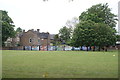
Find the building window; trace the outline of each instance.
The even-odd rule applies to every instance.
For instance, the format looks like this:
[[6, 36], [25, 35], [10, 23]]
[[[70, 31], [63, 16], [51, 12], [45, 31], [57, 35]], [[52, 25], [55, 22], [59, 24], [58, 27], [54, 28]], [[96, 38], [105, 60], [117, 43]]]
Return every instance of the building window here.
[[32, 41], [31, 37], [29, 40], [29, 43], [33, 42]]

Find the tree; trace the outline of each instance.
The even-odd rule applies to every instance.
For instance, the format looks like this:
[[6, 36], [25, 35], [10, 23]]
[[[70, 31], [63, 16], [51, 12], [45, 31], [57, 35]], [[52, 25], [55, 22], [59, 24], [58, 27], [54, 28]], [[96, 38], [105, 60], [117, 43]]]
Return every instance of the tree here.
[[120, 35], [116, 35], [117, 39], [117, 41], [120, 41]]
[[23, 31], [22, 28], [18, 27], [16, 30], [17, 33], [21, 33]]
[[[96, 23], [92, 21], [88, 20], [89, 21], [81, 21], [76, 27], [73, 34], [72, 41], [73, 46], [79, 47], [80, 46], [86, 46], [87, 48], [87, 52], [88, 50], [88, 46], [98, 46], [100, 51], [100, 48], [106, 47], [112, 45], [114, 45], [116, 41], [115, 29], [114, 29], [110, 27], [106, 24], [102, 23]], [[107, 51], [107, 48], [106, 49]]]
[[15, 30], [14, 29], [15, 25], [13, 25], [13, 23], [12, 19], [8, 16], [8, 12], [4, 11], [0, 11], [2, 12], [2, 21], [1, 19], [2, 25], [2, 44], [4, 47], [4, 42], [6, 41], [8, 37], [14, 37], [15, 35]]
[[93, 21], [87, 20], [89, 21], [82, 21], [78, 24], [77, 25], [75, 29], [74, 30], [73, 36], [72, 39], [72, 45], [76, 47], [85, 46], [87, 47], [87, 52], [88, 50], [88, 46], [94, 46], [95, 41], [94, 43], [95, 37], [96, 35], [94, 29], [95, 31], [95, 25], [94, 27], [95, 23]]
[[83, 21], [90, 20], [95, 22], [96, 23], [104, 23], [113, 28], [114, 27], [116, 26], [117, 17], [116, 19], [117, 16], [115, 14], [111, 13], [111, 9], [109, 8], [107, 3], [105, 4], [98, 4], [91, 7], [82, 13], [81, 14], [79, 17], [80, 22], [82, 20]]
[[53, 44], [55, 46], [59, 45], [60, 43], [60, 38], [58, 34], [57, 33], [54, 37]]
[[[72, 45], [80, 47], [78, 46], [87, 46], [85, 47], [92, 46], [99, 46], [99, 51], [100, 49], [100, 48], [105, 47], [112, 45], [114, 45], [116, 41], [116, 34], [115, 36], [116, 30], [114, 28], [116, 24], [116, 14], [115, 16], [112, 12], [111, 14], [111, 10], [112, 9], [108, 8], [108, 4], [107, 3], [105, 4], [98, 4], [93, 6], [86, 11], [83, 12], [79, 17], [80, 22], [79, 23], [74, 30], [72, 40]], [[107, 47], [106, 50], [107, 52]]]
[[71, 28], [68, 28], [65, 26], [59, 30], [59, 34], [60, 38], [61, 39], [63, 43], [67, 43], [70, 39], [71, 35]]
[[[117, 31], [115, 29], [110, 27], [106, 24], [102, 23], [96, 23], [95, 26], [95, 30], [96, 36], [97, 34], [95, 41], [96, 39], [95, 44], [95, 46], [99, 46], [99, 50], [102, 48], [107, 47], [112, 45], [116, 45], [115, 44], [117, 40], [115, 33]], [[107, 51], [107, 48], [106, 49]]]

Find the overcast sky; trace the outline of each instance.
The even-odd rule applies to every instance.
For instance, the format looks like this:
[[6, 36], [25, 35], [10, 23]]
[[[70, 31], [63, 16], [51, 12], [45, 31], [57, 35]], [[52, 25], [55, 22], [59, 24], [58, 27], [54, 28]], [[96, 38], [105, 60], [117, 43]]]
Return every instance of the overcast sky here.
[[100, 3], [108, 3], [110, 8], [112, 8], [112, 12], [117, 15], [118, 15], [118, 1], [120, 0], [74, 0], [73, 2], [69, 0], [49, 0], [45, 2], [42, 1], [44, 0], [0, 0], [0, 10], [4, 10], [8, 11], [8, 14], [12, 19], [13, 20], [16, 27], [21, 27], [21, 28], [26, 30], [27, 31], [29, 29], [40, 29], [41, 32], [51, 32], [49, 33], [54, 34], [58, 33], [59, 29], [65, 25], [67, 21], [67, 20], [71, 20], [73, 17], [77, 17], [84, 11], [93, 5]]

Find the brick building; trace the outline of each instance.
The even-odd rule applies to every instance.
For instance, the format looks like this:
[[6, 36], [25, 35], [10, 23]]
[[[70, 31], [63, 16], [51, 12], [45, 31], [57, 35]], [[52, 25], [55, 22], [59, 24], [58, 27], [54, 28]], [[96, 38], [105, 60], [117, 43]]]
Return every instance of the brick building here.
[[48, 50], [48, 49], [50, 46], [51, 41], [53, 38], [53, 34], [51, 38], [51, 36], [48, 32], [44, 33], [46, 32], [40, 32], [40, 31], [38, 28], [37, 30], [31, 29], [32, 30], [28, 30], [26, 33], [24, 29], [22, 33], [18, 33], [15, 38], [8, 38], [8, 40], [6, 42], [6, 47], [15, 47], [19, 46], [23, 47], [23, 50]]
[[23, 49], [30, 50], [48, 50], [48, 48], [50, 44], [50, 35], [47, 31], [47, 33], [42, 32], [41, 34], [38, 28], [37, 31], [34, 31], [33, 29], [31, 30], [26, 31], [28, 32], [23, 31], [22, 35], [20, 37], [20, 46], [23, 46], [25, 48]]

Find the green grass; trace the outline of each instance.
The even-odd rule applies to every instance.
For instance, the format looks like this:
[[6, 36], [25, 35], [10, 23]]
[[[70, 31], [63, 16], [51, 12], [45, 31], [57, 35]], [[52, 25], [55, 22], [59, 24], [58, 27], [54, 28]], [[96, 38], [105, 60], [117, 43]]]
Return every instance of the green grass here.
[[[47, 74], [47, 77], [50, 78], [117, 78], [118, 76], [118, 52], [116, 51], [104, 52], [80, 51], [15, 51], [3, 50], [2, 59], [3, 57], [2, 71], [3, 69], [2, 74], [3, 78], [43, 78], [43, 75]], [[114, 55], [116, 56], [113, 56]]]

